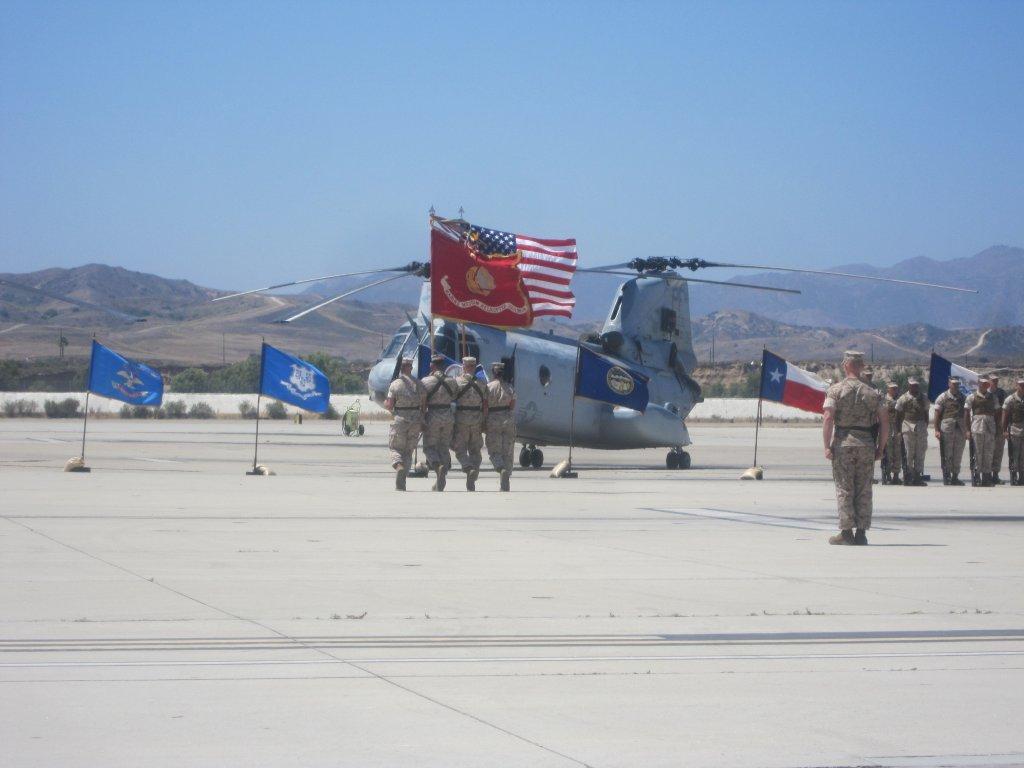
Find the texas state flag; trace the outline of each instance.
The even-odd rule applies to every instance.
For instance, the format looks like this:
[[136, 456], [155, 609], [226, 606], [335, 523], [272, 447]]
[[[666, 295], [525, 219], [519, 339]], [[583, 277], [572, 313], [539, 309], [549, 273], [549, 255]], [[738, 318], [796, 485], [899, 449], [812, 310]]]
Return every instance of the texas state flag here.
[[818, 413], [823, 413], [823, 406], [828, 384], [814, 375], [765, 350], [763, 354], [760, 391], [761, 398], [782, 403], [803, 410]]

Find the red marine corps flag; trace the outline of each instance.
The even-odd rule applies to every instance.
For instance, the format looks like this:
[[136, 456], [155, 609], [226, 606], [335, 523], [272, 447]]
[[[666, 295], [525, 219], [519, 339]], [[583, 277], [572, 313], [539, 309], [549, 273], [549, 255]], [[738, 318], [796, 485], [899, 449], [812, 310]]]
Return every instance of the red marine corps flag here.
[[459, 220], [447, 220], [431, 217], [431, 306], [434, 315], [458, 321], [502, 327], [529, 327], [536, 317], [546, 315], [571, 316], [575, 301], [569, 285], [576, 266], [576, 241], [533, 238], [481, 227]]

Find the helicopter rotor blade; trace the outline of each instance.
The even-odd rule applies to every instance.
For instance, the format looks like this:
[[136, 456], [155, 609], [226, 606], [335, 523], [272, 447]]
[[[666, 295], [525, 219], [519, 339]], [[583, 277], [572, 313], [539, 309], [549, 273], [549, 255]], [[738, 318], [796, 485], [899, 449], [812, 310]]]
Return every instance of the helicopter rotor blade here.
[[339, 300], [376, 286], [406, 277], [415, 273], [411, 272], [401, 274], [387, 277], [356, 288], [345, 292], [304, 310], [301, 312], [279, 321], [281, 323], [290, 323]]
[[100, 311], [125, 321], [138, 323], [145, 322], [145, 318], [105, 306], [52, 292], [6, 279], [0, 279], [0, 284], [79, 307]]
[[801, 268], [778, 267], [762, 265], [713, 262], [692, 259], [684, 260], [682, 265], [692, 270], [708, 267], [718, 267], [748, 269], [759, 269], [775, 271], [833, 276], [872, 281], [902, 284], [959, 292], [979, 294], [978, 290], [940, 284], [936, 284], [925, 282], [854, 274], [842, 272]]
[[210, 302], [216, 302], [271, 290], [316, 282], [329, 279], [393, 272], [401, 272], [409, 274], [418, 274], [422, 276], [426, 265], [416, 262], [412, 262], [405, 266], [390, 268], [383, 268], [330, 275], [288, 282], [216, 297]]
[[648, 274], [638, 274], [629, 271], [606, 269], [589, 269], [576, 271], [581, 272], [618, 275], [636, 277], [649, 277], [665, 279], [678, 279], [683, 281], [701, 283], [721, 285], [729, 287], [736, 287], [792, 294], [801, 294], [800, 290], [780, 288], [749, 284], [685, 277], [673, 271], [664, 273]]

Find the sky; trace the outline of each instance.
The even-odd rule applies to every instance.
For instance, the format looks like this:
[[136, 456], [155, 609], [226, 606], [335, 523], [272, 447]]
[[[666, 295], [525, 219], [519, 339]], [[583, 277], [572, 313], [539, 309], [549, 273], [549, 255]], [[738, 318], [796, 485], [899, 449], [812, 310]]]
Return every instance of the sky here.
[[577, 237], [582, 264], [594, 266], [646, 255], [670, 255], [807, 267], [859, 263], [885, 265], [917, 255], [946, 259], [971, 255], [993, 244], [1024, 245], [1024, 2], [394, 3], [288, 2], [0, 2], [0, 273], [100, 262], [233, 289], [427, 258], [429, 208], [488, 226], [541, 237]]

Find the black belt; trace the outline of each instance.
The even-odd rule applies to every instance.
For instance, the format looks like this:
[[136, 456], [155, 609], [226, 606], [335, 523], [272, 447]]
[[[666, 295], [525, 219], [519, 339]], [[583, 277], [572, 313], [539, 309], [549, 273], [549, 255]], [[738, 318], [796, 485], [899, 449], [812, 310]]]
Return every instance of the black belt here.
[[418, 407], [394, 407], [394, 411], [418, 411], [421, 409]]
[[488, 408], [490, 413], [501, 412], [510, 410], [509, 406], [492, 406]]
[[432, 405], [427, 405], [428, 410], [450, 410], [450, 404], [446, 404], [442, 405], [438, 404]]
[[456, 411], [481, 411], [481, 406], [457, 406]]
[[872, 434], [872, 427], [848, 426], [850, 427], [837, 425], [836, 428], [837, 430], [841, 430], [849, 432], [862, 432]]

